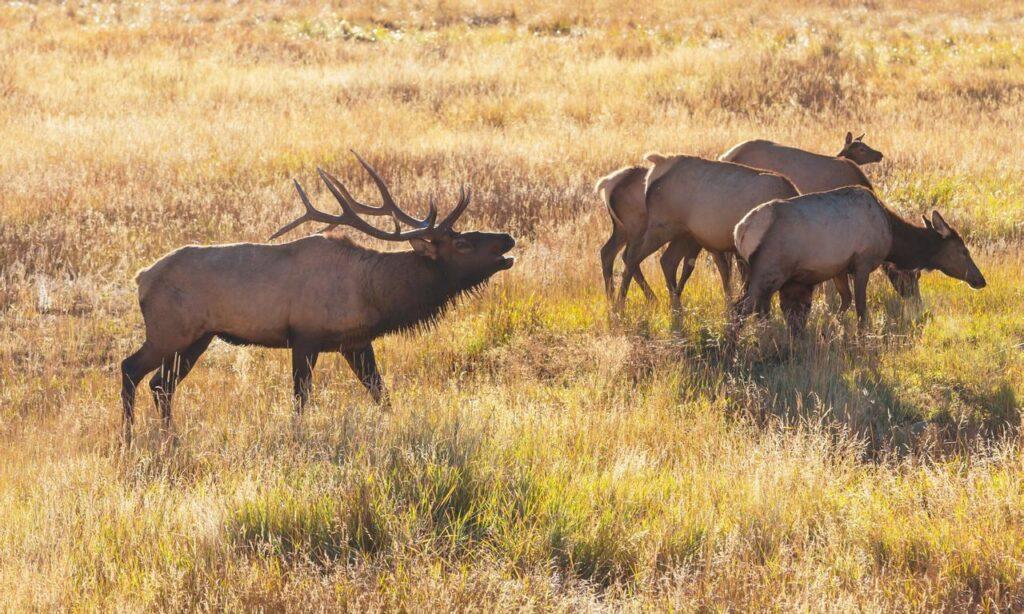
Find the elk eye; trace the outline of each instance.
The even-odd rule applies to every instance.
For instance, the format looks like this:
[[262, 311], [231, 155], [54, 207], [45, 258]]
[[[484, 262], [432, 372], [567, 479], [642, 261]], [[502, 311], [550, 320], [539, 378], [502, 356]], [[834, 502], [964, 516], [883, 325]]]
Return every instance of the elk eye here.
[[462, 239], [457, 239], [454, 243], [455, 248], [459, 250], [464, 252], [472, 250], [472, 245], [469, 241]]

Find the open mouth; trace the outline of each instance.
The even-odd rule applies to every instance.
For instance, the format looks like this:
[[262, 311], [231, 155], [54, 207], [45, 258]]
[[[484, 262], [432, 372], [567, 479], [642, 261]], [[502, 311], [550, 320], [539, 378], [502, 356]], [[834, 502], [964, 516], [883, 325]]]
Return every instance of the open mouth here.
[[504, 241], [500, 247], [496, 247], [495, 251], [498, 258], [498, 270], [502, 271], [512, 267], [515, 262], [515, 258], [511, 256], [506, 256], [515, 246], [515, 239], [510, 236], [506, 235]]
[[514, 248], [517, 242], [511, 237], [507, 237], [507, 240], [499, 251], [498, 270], [505, 270], [511, 268], [515, 262], [515, 258], [507, 256], [505, 255]]

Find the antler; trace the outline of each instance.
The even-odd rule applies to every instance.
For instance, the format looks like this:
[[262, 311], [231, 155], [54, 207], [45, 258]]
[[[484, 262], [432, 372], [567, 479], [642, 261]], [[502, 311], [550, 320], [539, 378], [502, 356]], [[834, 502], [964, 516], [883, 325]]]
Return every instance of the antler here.
[[[385, 240], [398, 241], [427, 236], [431, 236], [451, 231], [456, 220], [464, 213], [471, 199], [471, 193], [460, 185], [460, 197], [455, 207], [440, 224], [436, 225], [437, 211], [434, 201], [430, 198], [428, 215], [423, 219], [414, 218], [399, 208], [391, 196], [386, 184], [376, 171], [354, 151], [352, 152], [375, 181], [382, 198], [382, 206], [374, 207], [357, 201], [339, 180], [319, 167], [317, 172], [341, 207], [343, 215], [335, 216], [318, 210], [313, 207], [300, 184], [295, 180], [295, 185], [306, 210], [303, 215], [280, 229], [271, 236], [271, 241], [307, 221], [316, 221], [328, 224], [324, 231], [340, 225], [348, 225], [374, 237]], [[359, 217], [359, 213], [376, 216], [390, 215], [395, 223], [395, 232], [388, 233], [371, 225]], [[400, 232], [400, 222], [412, 227], [412, 231]]]
[[[351, 210], [369, 210], [371, 215], [390, 215], [395, 219], [396, 223], [400, 221], [414, 228], [425, 228], [433, 226], [437, 215], [437, 211], [432, 201], [427, 217], [421, 220], [412, 217], [400, 209], [390, 196], [383, 199], [383, 204], [379, 207], [373, 207], [360, 203], [354, 199], [341, 182], [325, 171], [318, 167], [317, 172], [340, 204], [347, 204]], [[382, 195], [387, 194], [387, 187], [381, 187]], [[379, 186], [384, 186], [382, 181]]]
[[371, 165], [364, 160], [356, 151], [350, 150], [371, 177], [377, 187], [382, 199], [382, 207], [375, 207], [363, 206], [369, 209], [381, 211], [379, 214], [389, 213], [403, 223], [415, 227], [420, 226], [424, 220], [419, 220], [410, 216], [398, 208], [390, 193], [386, 183]]
[[[432, 220], [437, 214], [432, 200], [430, 204], [430, 212], [427, 217], [422, 220], [411, 217], [399, 208], [390, 194], [387, 184], [371, 165], [367, 162], [355, 151], [350, 150], [368, 173], [378, 188], [382, 199], [382, 206], [374, 207], [355, 201], [340, 182], [332, 176], [325, 172], [321, 172], [330, 189], [332, 184], [339, 189], [340, 195], [332, 189], [332, 193], [337, 198], [347, 198], [350, 205], [356, 205], [352, 208], [357, 210], [361, 208], [373, 215], [381, 215], [390, 214], [398, 221], [416, 228], [421, 228], [427, 220]], [[469, 203], [472, 194], [466, 192], [464, 187], [460, 186], [460, 198], [456, 206], [438, 227], [438, 230], [450, 230], [454, 223], [462, 214]]]
[[297, 180], [293, 180], [296, 189], [304, 206], [305, 210], [303, 215], [282, 227], [269, 238], [272, 240], [288, 232], [303, 223], [310, 221], [326, 223], [332, 225], [347, 225], [373, 237], [384, 240], [393, 241], [404, 241], [425, 236], [434, 231], [433, 224], [433, 218], [437, 214], [429, 216], [430, 225], [407, 232], [394, 231], [390, 233], [374, 227], [358, 216], [344, 200], [338, 199], [342, 209], [342, 215], [334, 215], [318, 210], [313, 206], [301, 185]]
[[472, 194], [471, 190], [467, 191], [464, 186], [460, 185], [460, 198], [455, 207], [437, 227], [439, 231], [447, 231], [451, 230], [455, 222], [463, 214], [470, 202]]

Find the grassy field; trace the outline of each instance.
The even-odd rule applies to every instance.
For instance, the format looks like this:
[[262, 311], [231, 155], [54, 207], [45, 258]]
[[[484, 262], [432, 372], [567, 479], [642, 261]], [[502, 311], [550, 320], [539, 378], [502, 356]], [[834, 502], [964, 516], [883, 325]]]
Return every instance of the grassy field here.
[[[1024, 147], [1024, 8], [1012, 1], [653, 1], [625, 13], [618, 3], [393, 2], [382, 8], [360, 0], [342, 5], [259, 3], [4, 3], [0, 12], [0, 608], [107, 610], [550, 609], [913, 610], [1024, 608], [1024, 456], [1018, 436], [1024, 384]], [[450, 207], [463, 180], [477, 192], [461, 227], [507, 230], [519, 238], [518, 262], [478, 296], [458, 304], [435, 329], [380, 340], [376, 351], [396, 402], [388, 414], [373, 406], [340, 357], [324, 356], [302, 432], [292, 430], [288, 352], [214, 345], [175, 398], [179, 446], [164, 445], [149, 396], [141, 394], [134, 449], [121, 453], [118, 363], [143, 339], [133, 272], [180, 244], [263, 240], [299, 209], [290, 178], [313, 185], [317, 164], [333, 171], [361, 196], [377, 198], [347, 149], [356, 148], [390, 179], [397, 198], [418, 213], [432, 192]], [[721, 353], [726, 308], [713, 266], [702, 261], [685, 294], [683, 318], [672, 322], [655, 262], [646, 267], [662, 301], [651, 307], [635, 296], [622, 322], [609, 322], [597, 252], [610, 227], [593, 180], [651, 150], [715, 155], [743, 139], [763, 137], [835, 154], [847, 129], [860, 133], [887, 158], [866, 170], [887, 203], [910, 217], [937, 208], [962, 231], [990, 285], [980, 292], [934, 272], [922, 277], [922, 306], [901, 304], [881, 278], [871, 281], [871, 332], [858, 338], [852, 319], [837, 323], [819, 299], [807, 337], [791, 343], [779, 317], [747, 333], [734, 356]]]

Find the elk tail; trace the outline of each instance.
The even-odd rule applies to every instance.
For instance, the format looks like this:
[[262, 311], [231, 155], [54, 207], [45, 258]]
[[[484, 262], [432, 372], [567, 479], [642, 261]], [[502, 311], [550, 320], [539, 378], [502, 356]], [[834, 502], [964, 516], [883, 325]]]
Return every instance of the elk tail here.
[[599, 179], [595, 185], [595, 191], [599, 194], [616, 226], [622, 226], [623, 224], [621, 220], [615, 212], [612, 200], [612, 196], [613, 192], [617, 186], [630, 177], [633, 173], [645, 170], [641, 167], [624, 167], [613, 172]]
[[738, 255], [750, 264], [760, 249], [764, 239], [774, 222], [775, 211], [762, 205], [749, 212], [736, 226], [734, 230], [734, 242]]
[[174, 259], [173, 254], [166, 256], [148, 267], [138, 270], [134, 278], [138, 286], [138, 295], [140, 304], [144, 301], [146, 297], [160, 278], [165, 269], [172, 263]]

